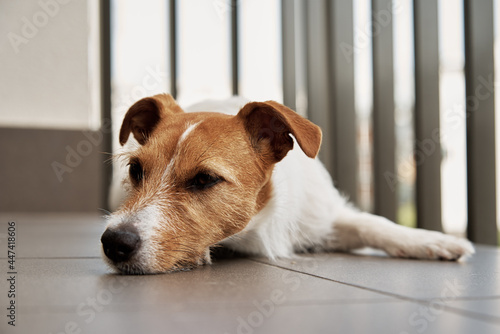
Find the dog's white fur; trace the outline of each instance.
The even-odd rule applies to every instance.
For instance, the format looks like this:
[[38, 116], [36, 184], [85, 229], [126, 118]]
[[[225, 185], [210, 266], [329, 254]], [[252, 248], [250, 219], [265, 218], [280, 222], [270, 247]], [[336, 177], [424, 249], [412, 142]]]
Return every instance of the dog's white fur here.
[[[461, 257], [474, 253], [474, 248], [469, 241], [437, 232], [409, 228], [395, 224], [385, 218], [358, 211], [336, 190], [327, 171], [319, 160], [308, 158], [301, 150], [297, 144], [294, 149], [289, 152], [283, 160], [276, 164], [272, 175], [273, 195], [267, 204], [250, 222], [242, 231], [222, 241], [221, 244], [240, 252], [265, 256], [271, 258], [290, 257], [296, 252], [311, 250], [346, 251], [366, 247], [380, 249], [392, 256], [410, 258], [455, 260]], [[195, 111], [214, 111], [235, 115], [247, 101], [241, 98], [234, 97], [224, 101], [206, 101], [185, 109], [186, 112]], [[127, 173], [123, 171], [114, 177], [112, 188], [111, 202], [116, 206], [125, 197], [121, 180]], [[119, 225], [121, 218], [112, 216], [109, 226]], [[188, 140], [191, 131], [187, 130], [181, 139]], [[147, 235], [147, 231], [141, 231], [141, 239]], [[129, 142], [125, 149], [131, 149]], [[146, 259], [149, 254], [142, 254]], [[148, 252], [146, 247], [142, 252]]]

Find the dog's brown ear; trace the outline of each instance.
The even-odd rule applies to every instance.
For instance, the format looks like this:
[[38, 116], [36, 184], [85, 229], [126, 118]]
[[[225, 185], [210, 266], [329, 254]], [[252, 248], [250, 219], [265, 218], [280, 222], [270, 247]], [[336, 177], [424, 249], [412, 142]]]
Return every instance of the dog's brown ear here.
[[124, 145], [127, 141], [131, 132], [132, 132], [137, 141], [142, 145], [146, 143], [151, 134], [161, 119], [169, 114], [183, 112], [181, 108], [177, 104], [171, 95], [167, 94], [160, 94], [151, 97], [143, 98], [130, 107], [126, 114], [121, 127], [119, 137], [119, 141], [121, 145]]
[[274, 101], [267, 101], [265, 102], [251, 102], [245, 105], [239, 112], [237, 116], [242, 119], [246, 130], [250, 135], [252, 146], [260, 153], [269, 157], [272, 162], [277, 162], [282, 160], [293, 147], [293, 140], [290, 136], [291, 133], [296, 139], [303, 152], [310, 158], [316, 157], [320, 148], [322, 135], [319, 127], [287, 107]]

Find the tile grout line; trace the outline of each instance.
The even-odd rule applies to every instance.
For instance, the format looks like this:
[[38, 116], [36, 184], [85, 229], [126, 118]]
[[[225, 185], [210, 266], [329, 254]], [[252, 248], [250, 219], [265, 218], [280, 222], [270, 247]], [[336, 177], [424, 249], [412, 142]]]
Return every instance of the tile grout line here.
[[[366, 287], [350, 283], [340, 281], [325, 277], [310, 273], [304, 272], [294, 269], [289, 268], [275, 264], [273, 264], [258, 260], [254, 258], [248, 258], [248, 260], [269, 266], [305, 275], [328, 281], [373, 292], [392, 297], [402, 300], [411, 302], [427, 306], [429, 306], [431, 301], [424, 299], [418, 299], [404, 296], [389, 292]], [[500, 324], [500, 318], [484, 314], [457, 308], [446, 305], [443, 307], [450, 312], [462, 316], [464, 316], [489, 323]]]
[[407, 301], [423, 301], [421, 300], [415, 299], [408, 297], [388, 292], [362, 286], [357, 285], [350, 283], [339, 281], [314, 274], [300, 271], [295, 269], [289, 268], [275, 264], [273, 264], [258, 260], [249, 258], [249, 260], [266, 265], [298, 273], [321, 279], [357, 288], [393, 297]]

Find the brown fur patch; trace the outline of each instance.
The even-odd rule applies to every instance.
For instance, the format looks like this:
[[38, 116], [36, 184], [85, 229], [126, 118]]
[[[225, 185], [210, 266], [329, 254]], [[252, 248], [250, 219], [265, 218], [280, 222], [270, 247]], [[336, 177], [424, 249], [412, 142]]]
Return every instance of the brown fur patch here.
[[[207, 248], [244, 229], [254, 215], [264, 208], [272, 196], [273, 187], [271, 177], [274, 164], [285, 156], [291, 147], [289, 133], [294, 135], [303, 149], [310, 155], [316, 155], [322, 135], [306, 133], [312, 129], [309, 124], [301, 124], [300, 116], [291, 114], [289, 110], [281, 111], [277, 105], [266, 103], [243, 108], [238, 117], [215, 113], [183, 113], [170, 96], [159, 95], [137, 102], [126, 115], [120, 135], [120, 142], [132, 132], [142, 145], [132, 156], [134, 162], [139, 163], [143, 172], [143, 179], [134, 183], [129, 197], [119, 212], [132, 216], [149, 206], [159, 210], [159, 222], [134, 222], [152, 225], [154, 230], [149, 241], [154, 254], [149, 270], [157, 273], [195, 265], [203, 259]], [[278, 118], [283, 131], [275, 136], [260, 136], [259, 127], [263, 126], [258, 113], [253, 113], [251, 118], [246, 117], [257, 108], [264, 108], [266, 115]], [[200, 175], [209, 175], [215, 182], [206, 188], [193, 186]], [[190, 133], [185, 131], [192, 126]]]

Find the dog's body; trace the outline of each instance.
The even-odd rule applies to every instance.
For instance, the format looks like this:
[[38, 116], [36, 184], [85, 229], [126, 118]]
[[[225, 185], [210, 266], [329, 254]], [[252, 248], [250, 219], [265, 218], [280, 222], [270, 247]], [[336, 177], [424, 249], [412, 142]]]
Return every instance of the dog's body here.
[[[355, 210], [336, 190], [328, 173], [316, 157], [321, 140], [321, 132], [316, 126], [287, 108], [275, 102], [245, 104], [244, 100], [235, 98], [222, 102], [208, 102], [191, 107], [189, 113], [183, 113], [169, 95], [158, 95], [141, 101], [131, 107], [125, 118], [120, 134], [120, 143], [125, 144], [131, 131], [141, 146], [128, 154], [130, 167], [131, 189], [128, 199], [117, 212], [110, 217], [108, 227], [102, 238], [105, 259], [118, 270], [129, 273], [158, 273], [187, 267], [210, 261], [210, 247], [221, 244], [237, 251], [271, 258], [290, 257], [296, 252], [316, 250], [345, 251], [366, 247], [381, 249], [392, 256], [425, 259], [439, 259], [456, 260], [475, 251], [468, 241], [436, 232], [407, 228], [393, 223], [384, 218]], [[232, 116], [195, 111], [223, 112]]]

